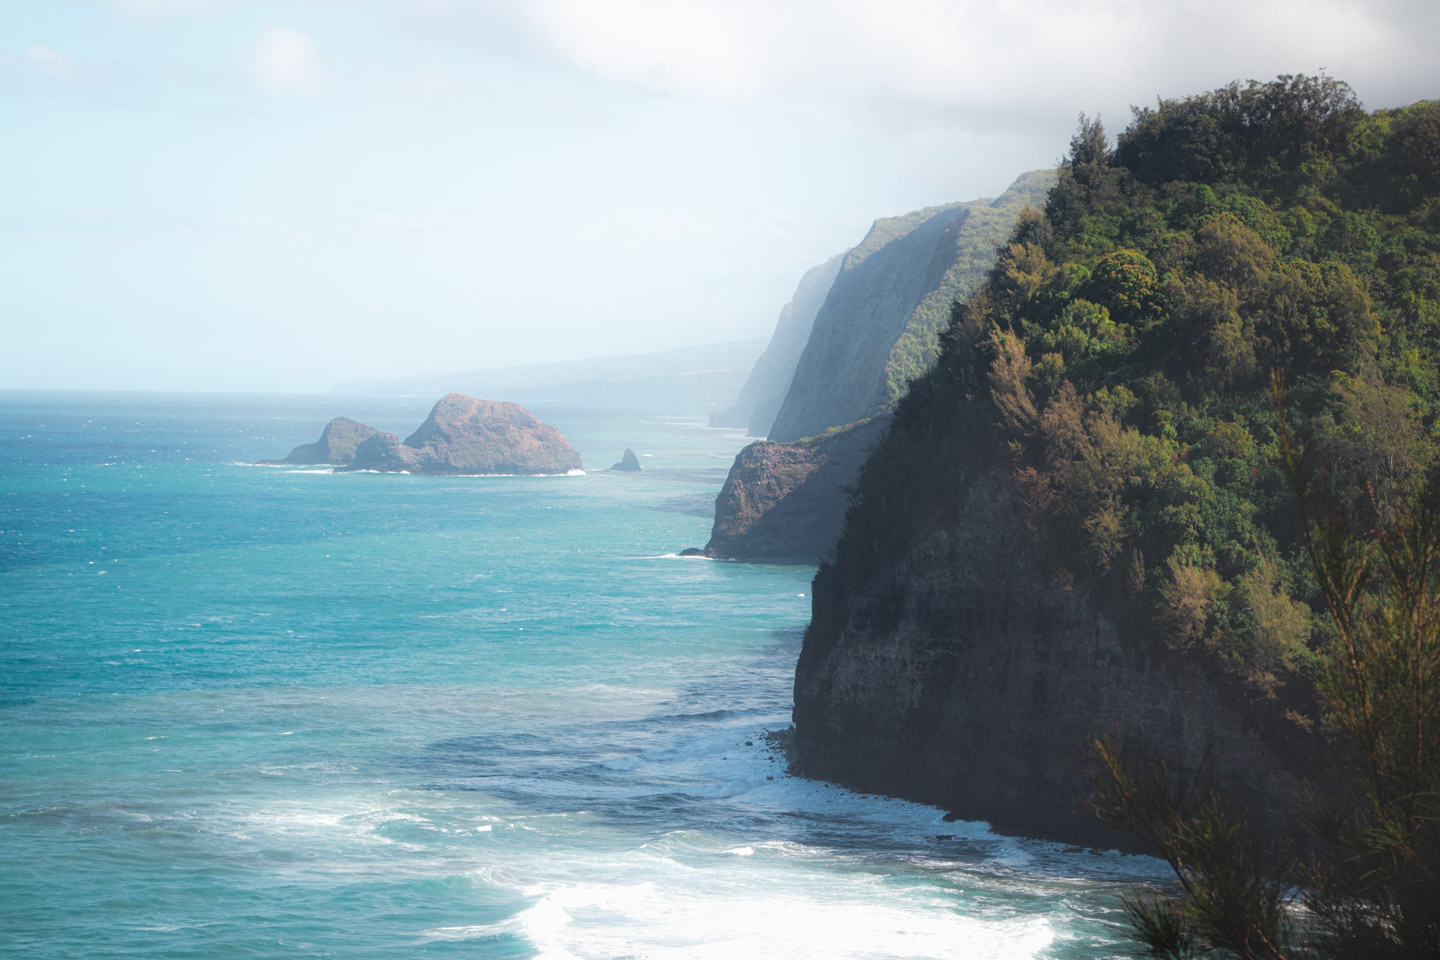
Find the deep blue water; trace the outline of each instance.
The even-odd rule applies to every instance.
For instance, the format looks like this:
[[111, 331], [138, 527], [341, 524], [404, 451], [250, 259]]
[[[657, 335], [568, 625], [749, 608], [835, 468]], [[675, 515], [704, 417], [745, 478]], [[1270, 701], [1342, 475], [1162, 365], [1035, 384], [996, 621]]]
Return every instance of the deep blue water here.
[[[995, 836], [982, 824], [942, 823], [941, 811], [789, 777], [763, 734], [788, 725], [794, 659], [809, 612], [809, 567], [683, 561], [674, 551], [707, 540], [714, 497], [744, 436], [703, 426], [705, 410], [532, 405], [582, 452], [587, 476], [430, 478], [259, 467], [343, 414], [404, 435], [425, 417], [428, 400], [0, 392], [0, 952], [19, 957], [514, 957], [579, 958], [1098, 957], [1118, 955], [1116, 881], [1154, 872], [1150, 862]], [[626, 445], [641, 453], [641, 475], [607, 473]]]

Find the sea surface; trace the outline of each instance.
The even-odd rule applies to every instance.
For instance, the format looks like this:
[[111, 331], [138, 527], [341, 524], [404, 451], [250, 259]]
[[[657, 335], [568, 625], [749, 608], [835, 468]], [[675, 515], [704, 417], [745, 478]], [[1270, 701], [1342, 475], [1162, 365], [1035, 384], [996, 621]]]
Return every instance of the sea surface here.
[[[531, 404], [582, 452], [587, 475], [541, 478], [344, 474], [253, 465], [315, 438], [328, 418], [344, 414], [404, 436], [424, 418], [432, 399], [12, 392], [0, 392], [0, 955], [31, 958], [469, 957], [474, 958], [1086, 958], [1124, 955], [1118, 898], [1128, 880], [1156, 875], [1154, 862], [992, 834], [984, 823], [943, 822], [943, 811], [793, 777], [768, 734], [789, 726], [793, 666], [809, 611], [812, 567], [708, 562], [674, 555], [707, 539], [715, 496], [744, 435], [705, 427], [705, 409]], [[605, 471], [628, 445], [642, 457], [639, 476]]]

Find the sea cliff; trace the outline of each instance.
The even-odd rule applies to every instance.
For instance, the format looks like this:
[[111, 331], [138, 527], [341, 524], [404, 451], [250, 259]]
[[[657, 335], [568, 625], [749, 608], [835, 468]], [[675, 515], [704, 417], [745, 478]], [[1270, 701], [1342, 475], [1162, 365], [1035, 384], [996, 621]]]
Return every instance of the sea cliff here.
[[985, 819], [998, 829], [1080, 844], [1133, 847], [1133, 839], [1104, 829], [1087, 806], [1086, 747], [1098, 737], [1111, 734], [1129, 756], [1178, 765], [1199, 783], [1233, 800], [1265, 835], [1295, 837], [1302, 833], [1298, 797], [1302, 781], [1319, 771], [1318, 744], [1285, 718], [1278, 702], [1252, 696], [1174, 652], [1142, 621], [1113, 619], [1084, 594], [1047, 571], [1043, 546], [1036, 546], [1005, 470], [980, 463], [962, 479], [951, 518], [917, 522], [904, 551], [878, 568], [859, 591], [842, 596], [815, 593], [816, 616], [795, 670], [796, 768], [809, 775], [938, 805], [965, 819]]
[[746, 447], [737, 457], [716, 502], [716, 514], [711, 537], [702, 553], [710, 557], [726, 559], [814, 561], [828, 555], [842, 526], [849, 499], [848, 493], [871, 446], [882, 435], [889, 418], [880, 417], [828, 431], [819, 437], [788, 443], [758, 441]]
[[936, 364], [895, 406], [891, 428], [862, 468], [833, 560], [820, 566], [795, 684], [796, 766], [865, 789], [918, 799], [1038, 837], [1110, 843], [1087, 808], [1083, 756], [1096, 737], [1113, 736], [1133, 762], [1167, 764], [1175, 779], [1216, 794], [1265, 838], [1292, 838], [1299, 829], [1304, 780], [1325, 788], [1336, 766], [1316, 688], [1315, 664], [1330, 653], [1333, 630], [1306, 551], [1305, 529], [1283, 464], [1293, 435], [1310, 451], [1300, 480], [1325, 491], [1324, 509], [1362, 529], [1440, 462], [1434, 314], [1414, 293], [1439, 296], [1440, 102], [1367, 114], [1338, 80], [1287, 76], [1267, 84], [1236, 85], [1140, 111], [1116, 143], [1084, 119], [1043, 211], [1024, 214], [985, 283], [955, 313]]

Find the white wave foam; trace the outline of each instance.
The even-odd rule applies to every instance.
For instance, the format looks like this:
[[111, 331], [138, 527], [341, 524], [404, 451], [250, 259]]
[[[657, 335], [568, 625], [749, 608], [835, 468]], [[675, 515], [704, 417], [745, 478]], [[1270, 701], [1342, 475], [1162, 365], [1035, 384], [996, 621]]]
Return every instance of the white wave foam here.
[[1031, 915], [995, 916], [993, 909], [963, 916], [949, 903], [886, 883], [884, 876], [862, 875], [829, 879], [828, 888], [816, 888], [813, 877], [753, 876], [752, 860], [732, 860], [741, 872], [717, 880], [712, 874], [664, 883], [542, 885], [524, 891], [541, 899], [516, 916], [496, 924], [426, 931], [435, 939], [473, 939], [520, 933], [542, 957], [563, 960], [580, 957], [644, 957], [656, 960], [794, 960], [864, 958], [871, 960], [960, 956], [980, 960], [1034, 957], [1052, 946], [1057, 936], [1048, 919]]

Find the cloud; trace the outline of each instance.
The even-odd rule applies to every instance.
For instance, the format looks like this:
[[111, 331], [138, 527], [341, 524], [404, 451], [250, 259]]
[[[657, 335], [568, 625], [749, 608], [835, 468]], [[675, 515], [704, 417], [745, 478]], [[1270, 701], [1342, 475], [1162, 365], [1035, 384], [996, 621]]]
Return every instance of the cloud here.
[[272, 27], [262, 34], [252, 49], [250, 67], [251, 78], [260, 89], [275, 95], [297, 94], [314, 96], [322, 92], [325, 85], [325, 71], [312, 40], [304, 34], [286, 27]]
[[847, 110], [862, 107], [1033, 113], [1040, 104], [1109, 109], [1212, 88], [1228, 81], [1328, 69], [1380, 105], [1433, 94], [1434, 50], [1440, 23], [1430, 0], [1184, 0], [1168, 3], [1114, 0], [807, 0], [536, 0], [521, 5], [492, 0], [411, 0], [405, 15], [493, 46], [523, 44], [532, 54], [560, 60], [603, 81], [668, 95], [746, 102], [784, 100]]

